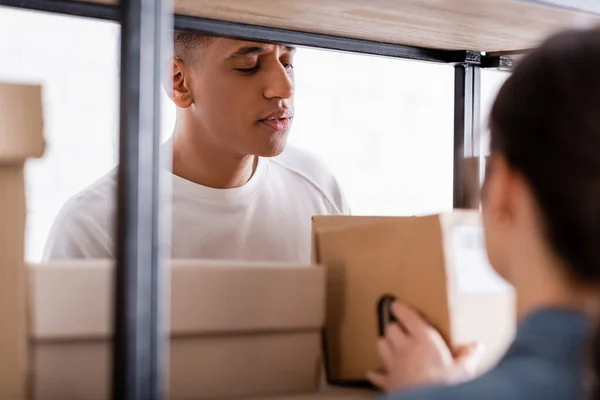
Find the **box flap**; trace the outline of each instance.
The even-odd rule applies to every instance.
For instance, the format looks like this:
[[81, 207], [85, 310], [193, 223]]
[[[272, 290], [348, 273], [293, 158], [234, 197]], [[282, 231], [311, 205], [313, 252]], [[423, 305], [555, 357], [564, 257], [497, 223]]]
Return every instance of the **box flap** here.
[[325, 272], [323, 268], [307, 265], [276, 263], [209, 262], [187, 261], [175, 261], [172, 270], [172, 323], [174, 333], [247, 331], [267, 330], [322, 329], [325, 317]]
[[[420, 310], [448, 341], [451, 334], [446, 274], [439, 218], [435, 216], [414, 218], [390, 217], [383, 220], [369, 222], [364, 220], [357, 224], [347, 221], [346, 227], [320, 229], [316, 236], [319, 262], [326, 266], [328, 287], [326, 333], [326, 347], [329, 379], [342, 376], [344, 380], [364, 380], [367, 370], [383, 368], [374, 347], [378, 336], [376, 308], [379, 297], [385, 294], [391, 294]], [[344, 217], [350, 221], [354, 217]]]
[[45, 144], [43, 136], [43, 120], [41, 86], [0, 83], [0, 121], [0, 163], [20, 163], [30, 157], [39, 157], [44, 154]]
[[[324, 322], [325, 292], [325, 271], [319, 267], [293, 264], [244, 262], [175, 260], [171, 262], [171, 335], [209, 334], [243, 332], [321, 329]], [[95, 338], [108, 336], [112, 332], [113, 268], [111, 261], [69, 261], [30, 266], [30, 312], [32, 320], [32, 338], [39, 339]]]
[[396, 217], [369, 216], [355, 216], [333, 215], [320, 215], [312, 217], [312, 235], [311, 239], [312, 245], [311, 253], [312, 257], [312, 263], [317, 264], [318, 262], [318, 254], [315, 237], [320, 230], [324, 229], [349, 227], [354, 226], [358, 226], [375, 222], [388, 223]]

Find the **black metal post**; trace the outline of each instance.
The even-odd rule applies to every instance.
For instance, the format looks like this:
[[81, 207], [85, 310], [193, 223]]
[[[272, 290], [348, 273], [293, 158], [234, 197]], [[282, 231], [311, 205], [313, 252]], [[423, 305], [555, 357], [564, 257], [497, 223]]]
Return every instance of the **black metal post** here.
[[506, 71], [511, 71], [514, 66], [514, 62], [512, 58], [508, 56], [503, 55], [497, 56], [488, 56], [490, 55], [482, 57], [481, 68], [485, 68], [496, 69]]
[[165, 58], [163, 40], [172, 12], [167, 2], [160, 0], [121, 0], [122, 25], [121, 34], [120, 140], [118, 173], [116, 299], [114, 306], [115, 314], [115, 333], [113, 363], [113, 399], [142, 400], [158, 400], [163, 398], [165, 389], [166, 339], [163, 320], [164, 297], [163, 288], [164, 263], [162, 259], [164, 248], [163, 232], [160, 228], [163, 195], [161, 191], [160, 156], [160, 96], [161, 67]]
[[480, 128], [480, 67], [476, 65], [460, 64], [455, 66], [454, 152], [454, 179], [453, 208], [477, 208], [479, 203], [479, 184]]

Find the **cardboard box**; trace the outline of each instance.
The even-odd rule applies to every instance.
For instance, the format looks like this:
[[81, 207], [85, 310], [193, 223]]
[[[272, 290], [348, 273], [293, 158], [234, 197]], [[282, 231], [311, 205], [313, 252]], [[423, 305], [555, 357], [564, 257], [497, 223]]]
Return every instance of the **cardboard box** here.
[[[325, 275], [321, 267], [260, 263], [189, 261], [171, 261], [171, 321], [169, 398], [174, 400], [242, 397], [313, 392], [317, 391], [322, 362], [321, 333], [324, 325]], [[109, 261], [79, 261], [30, 266], [31, 305], [33, 393], [36, 400], [95, 399], [108, 399], [110, 394], [113, 266]]]
[[376, 307], [380, 296], [390, 293], [420, 311], [440, 332], [451, 348], [475, 340], [483, 342], [487, 350], [479, 372], [486, 370], [500, 357], [512, 338], [516, 328], [516, 318], [514, 290], [491, 269], [485, 254], [483, 232], [477, 211], [456, 211], [448, 214], [419, 217], [369, 217], [325, 216], [313, 218], [313, 258], [327, 268], [327, 301], [325, 343], [325, 358], [328, 381], [332, 383], [349, 383], [364, 382], [366, 371], [383, 368], [376, 351], [376, 341], [378, 336]]
[[0, 398], [13, 400], [26, 398], [27, 349], [26, 345], [25, 288], [24, 248], [26, 209], [25, 188], [23, 167], [27, 158], [42, 156], [44, 149], [41, 90], [39, 86], [20, 85], [0, 83], [0, 313]]

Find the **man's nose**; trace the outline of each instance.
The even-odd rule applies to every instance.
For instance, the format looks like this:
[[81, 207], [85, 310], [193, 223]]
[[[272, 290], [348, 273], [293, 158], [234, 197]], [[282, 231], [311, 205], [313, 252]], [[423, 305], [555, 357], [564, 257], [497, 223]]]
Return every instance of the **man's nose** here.
[[289, 99], [294, 96], [294, 83], [293, 79], [284, 66], [279, 63], [267, 77], [264, 93], [265, 98], [270, 99], [274, 98]]

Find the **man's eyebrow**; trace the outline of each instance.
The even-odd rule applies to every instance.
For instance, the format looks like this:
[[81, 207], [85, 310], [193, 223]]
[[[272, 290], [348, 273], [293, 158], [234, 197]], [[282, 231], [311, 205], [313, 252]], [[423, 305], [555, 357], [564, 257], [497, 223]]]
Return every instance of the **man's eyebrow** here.
[[230, 55], [228, 58], [229, 59], [251, 55], [255, 55], [263, 53], [267, 50], [266, 49], [262, 47], [256, 46], [247, 46], [239, 49]]
[[[258, 55], [267, 51], [265, 48], [258, 46], [246, 46], [239, 49], [233, 53], [228, 57], [228, 60], [233, 59], [238, 57], [242, 57], [252, 55]], [[296, 53], [296, 47], [290, 46], [284, 46], [286, 52], [292, 53]]]

